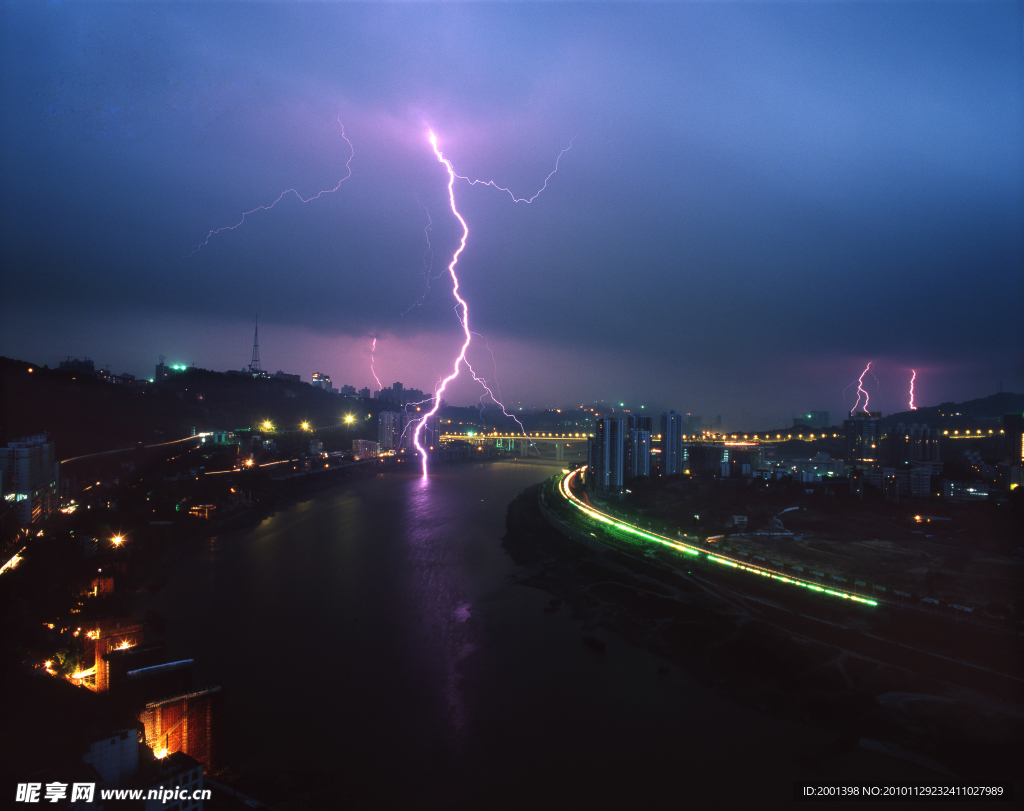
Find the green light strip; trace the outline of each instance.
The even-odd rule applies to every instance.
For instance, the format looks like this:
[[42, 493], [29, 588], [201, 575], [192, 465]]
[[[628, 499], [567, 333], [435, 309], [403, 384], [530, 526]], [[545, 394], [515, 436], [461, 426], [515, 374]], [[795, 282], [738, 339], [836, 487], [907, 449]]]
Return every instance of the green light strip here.
[[[694, 557], [700, 557], [700, 550], [683, 543], [620, 522], [586, 505], [572, 494], [568, 485], [578, 471], [573, 471], [563, 477], [559, 487], [564, 497], [579, 510], [592, 518], [639, 537], [644, 540], [654, 542]], [[823, 587], [813, 583], [785, 576], [711, 553], [706, 553], [707, 558], [715, 562], [782, 582], [832, 596], [876, 607], [878, 602], [854, 594]]]

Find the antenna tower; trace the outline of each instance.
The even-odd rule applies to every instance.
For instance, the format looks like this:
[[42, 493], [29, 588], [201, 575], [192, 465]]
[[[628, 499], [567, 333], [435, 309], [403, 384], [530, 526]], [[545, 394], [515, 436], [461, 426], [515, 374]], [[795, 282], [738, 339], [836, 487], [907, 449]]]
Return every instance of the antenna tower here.
[[255, 376], [262, 376], [264, 373], [260, 365], [258, 339], [258, 314], [256, 320], [256, 327], [254, 337], [252, 360], [249, 366], [249, 372]]

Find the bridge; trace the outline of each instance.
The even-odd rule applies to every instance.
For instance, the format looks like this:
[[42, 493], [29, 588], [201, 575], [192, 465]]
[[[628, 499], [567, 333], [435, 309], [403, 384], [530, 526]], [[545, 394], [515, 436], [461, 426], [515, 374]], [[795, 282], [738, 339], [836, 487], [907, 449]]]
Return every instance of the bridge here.
[[555, 445], [555, 461], [563, 461], [566, 447], [572, 443], [584, 443], [594, 435], [583, 432], [570, 433], [540, 432], [530, 434], [502, 432], [469, 432], [462, 434], [448, 433], [440, 436], [441, 443], [465, 442], [479, 445], [492, 444], [500, 450], [517, 452], [525, 458], [537, 445]]

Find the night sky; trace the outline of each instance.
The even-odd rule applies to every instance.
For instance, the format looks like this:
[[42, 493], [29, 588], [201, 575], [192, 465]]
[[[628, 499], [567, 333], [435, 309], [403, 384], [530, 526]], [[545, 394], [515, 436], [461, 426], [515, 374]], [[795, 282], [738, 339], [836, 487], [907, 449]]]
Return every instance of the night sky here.
[[[1024, 389], [1024, 159], [1024, 12], [1020, 3], [330, 4], [4, 2], [0, 8], [2, 211], [2, 355], [55, 366], [62, 356], [88, 356], [113, 370], [151, 377], [158, 358], [218, 370], [247, 366], [258, 312], [262, 367], [303, 375], [327, 372], [336, 385], [372, 386], [369, 346], [377, 336], [376, 370], [383, 381], [429, 390], [448, 367], [462, 337], [445, 269], [461, 231], [447, 204], [447, 175], [426, 141], [429, 127], [458, 172], [532, 196], [571, 142], [546, 190], [530, 205], [490, 188], [459, 183], [454, 194], [471, 231], [458, 269], [476, 337], [469, 357], [515, 407], [577, 405], [598, 400], [691, 412], [739, 429], [775, 426], [803, 410], [848, 411], [860, 370], [872, 360], [871, 409], [905, 410], [911, 369], [916, 369], [918, 406]], [[333, 192], [304, 205], [291, 195], [195, 250], [209, 234], [292, 188], [305, 198], [338, 185], [351, 155], [340, 125], [353, 147], [350, 176]], [[472, 381], [456, 384], [449, 402], [473, 404], [480, 391]]]

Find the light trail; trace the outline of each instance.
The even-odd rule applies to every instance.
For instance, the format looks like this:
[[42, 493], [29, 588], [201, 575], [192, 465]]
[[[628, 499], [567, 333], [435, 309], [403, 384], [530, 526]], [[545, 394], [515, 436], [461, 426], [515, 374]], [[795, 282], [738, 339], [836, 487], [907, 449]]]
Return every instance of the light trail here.
[[863, 411], [868, 412], [869, 395], [866, 389], [863, 388], [864, 377], [870, 369], [873, 361], [870, 361], [861, 373], [857, 383], [857, 400], [853, 408], [850, 413], [852, 417], [856, 413], [857, 408], [860, 403], [861, 395], [864, 395], [864, 402]]
[[354, 156], [354, 147], [345, 134], [344, 126], [339, 117], [338, 122], [341, 127], [342, 139], [349, 145], [350, 155], [345, 165], [346, 173], [333, 188], [323, 190], [307, 198], [303, 198], [299, 192], [293, 188], [285, 189], [270, 205], [261, 205], [242, 214], [240, 220], [235, 224], [214, 229], [209, 231], [204, 241], [191, 252], [186, 258], [190, 258], [207, 245], [212, 237], [224, 231], [237, 229], [244, 224], [246, 217], [259, 211], [270, 210], [287, 195], [294, 194], [302, 204], [308, 203], [319, 198], [324, 195], [336, 192], [340, 187], [352, 174], [350, 164]]
[[455, 270], [460, 256], [465, 249], [469, 234], [468, 225], [458, 210], [454, 194], [454, 185], [456, 178], [465, 180], [471, 185], [487, 185], [509, 194], [515, 202], [532, 203], [546, 188], [549, 180], [557, 172], [560, 159], [571, 147], [572, 143], [560, 152], [552, 172], [546, 177], [540, 190], [530, 198], [518, 198], [509, 190], [491, 181], [472, 180], [456, 173], [450, 161], [444, 157], [438, 146], [436, 134], [430, 129], [428, 138], [437, 160], [445, 167], [448, 174], [448, 193], [450, 208], [462, 227], [462, 237], [447, 268], [453, 284], [453, 295], [457, 301], [456, 312], [463, 330], [463, 339], [459, 353], [453, 363], [452, 372], [441, 380], [435, 389], [434, 403], [430, 411], [419, 420], [413, 434], [413, 443], [421, 455], [423, 479], [428, 476], [428, 459], [426, 450], [420, 442], [422, 431], [428, 419], [436, 414], [440, 407], [441, 397], [447, 387], [458, 375], [460, 366], [464, 363], [473, 377], [485, 390], [490, 398], [502, 408], [503, 413], [515, 419], [523, 430], [525, 436], [530, 439], [519, 420], [508, 413], [504, 406], [495, 396], [484, 380], [475, 373], [466, 356], [472, 339], [469, 323], [468, 303], [459, 295], [459, 282]]
[[624, 523], [580, 500], [573, 495], [570, 488], [572, 480], [580, 471], [571, 471], [563, 476], [559, 484], [559, 488], [563, 496], [575, 507], [591, 518], [633, 535], [644, 541], [654, 543], [692, 557], [703, 557], [716, 563], [778, 581], [786, 584], [800, 587], [831, 596], [871, 606], [877, 606], [878, 602], [847, 592], [822, 586], [816, 583], [789, 576], [716, 553], [712, 553], [698, 547]]
[[914, 388], [916, 377], [916, 370], [912, 370], [912, 375], [910, 383], [909, 404], [910, 410], [917, 410], [914, 401]]

